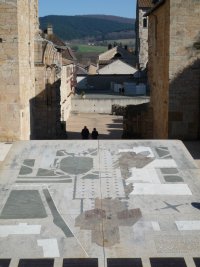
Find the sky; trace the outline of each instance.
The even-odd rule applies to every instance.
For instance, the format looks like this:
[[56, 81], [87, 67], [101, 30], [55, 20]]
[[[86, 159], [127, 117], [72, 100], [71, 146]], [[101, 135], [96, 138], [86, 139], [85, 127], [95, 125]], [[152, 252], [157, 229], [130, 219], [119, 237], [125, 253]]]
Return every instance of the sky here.
[[38, 0], [39, 2], [39, 16], [42, 17], [48, 15], [75, 15], [94, 14], [98, 14], [113, 15], [131, 18], [135, 18], [135, 16], [136, 0]]

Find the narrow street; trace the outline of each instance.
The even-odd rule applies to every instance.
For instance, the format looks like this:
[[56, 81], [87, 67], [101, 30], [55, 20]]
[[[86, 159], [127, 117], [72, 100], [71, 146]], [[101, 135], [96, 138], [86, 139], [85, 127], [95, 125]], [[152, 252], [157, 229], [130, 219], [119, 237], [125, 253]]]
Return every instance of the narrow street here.
[[80, 134], [83, 127], [85, 126], [89, 129], [90, 133], [92, 132], [93, 128], [96, 128], [99, 133], [99, 138], [97, 139], [121, 139], [121, 138], [123, 131], [123, 117], [121, 116], [116, 116], [107, 114], [85, 113], [79, 113], [75, 114], [71, 114], [67, 122], [67, 129], [68, 139], [70, 140], [77, 139], [81, 139], [81, 134]]

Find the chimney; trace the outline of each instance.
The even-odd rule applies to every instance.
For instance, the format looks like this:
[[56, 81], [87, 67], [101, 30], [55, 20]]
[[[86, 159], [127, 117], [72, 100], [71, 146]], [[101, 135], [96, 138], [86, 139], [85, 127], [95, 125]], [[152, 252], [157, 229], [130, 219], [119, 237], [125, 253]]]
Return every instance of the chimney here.
[[52, 35], [53, 33], [53, 28], [52, 24], [48, 24], [47, 29], [47, 35]]
[[112, 49], [112, 44], [108, 44], [108, 50]]

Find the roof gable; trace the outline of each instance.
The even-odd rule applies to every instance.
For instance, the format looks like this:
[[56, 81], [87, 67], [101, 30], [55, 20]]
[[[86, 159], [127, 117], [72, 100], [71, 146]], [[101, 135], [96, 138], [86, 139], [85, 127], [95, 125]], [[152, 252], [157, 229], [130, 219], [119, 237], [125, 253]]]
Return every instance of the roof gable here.
[[97, 72], [100, 74], [110, 74], [117, 75], [115, 74], [122, 75], [127, 75], [134, 74], [138, 70], [128, 64], [124, 62], [121, 60], [115, 60], [115, 61], [109, 64], [102, 68]]

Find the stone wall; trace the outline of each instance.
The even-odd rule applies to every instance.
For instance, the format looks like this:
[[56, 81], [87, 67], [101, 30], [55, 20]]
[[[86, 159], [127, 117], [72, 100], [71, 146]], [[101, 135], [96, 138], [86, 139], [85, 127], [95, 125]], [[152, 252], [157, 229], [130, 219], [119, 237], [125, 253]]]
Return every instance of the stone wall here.
[[63, 66], [62, 70], [61, 85], [60, 89], [61, 93], [61, 103], [60, 101], [61, 109], [61, 119], [64, 123], [65, 122], [68, 120], [71, 110], [71, 99], [74, 94], [74, 88], [73, 84], [74, 78], [73, 73], [74, 75], [74, 65], [72, 64], [68, 64], [70, 65]]
[[152, 112], [152, 108], [150, 108], [148, 103], [146, 104], [141, 104], [136, 106], [134, 105], [130, 105], [125, 108], [125, 113], [123, 119], [123, 133], [122, 138], [127, 139], [152, 139], [153, 137], [153, 131]]
[[170, 46], [169, 50], [170, 54], [169, 67], [169, 78], [170, 82], [169, 93], [169, 137], [173, 138], [190, 139], [195, 139], [200, 138], [199, 130], [200, 124], [200, 18], [199, 20], [200, 12], [200, 1], [196, 0], [178, 0], [178, 4], [176, 0], [170, 0], [170, 14], [171, 18], [170, 23]]
[[4, 1], [0, 1], [0, 78], [0, 140], [6, 141], [19, 140], [27, 140], [30, 136], [30, 115], [29, 102], [30, 98], [34, 93], [34, 75], [34, 37], [37, 18], [36, 17], [36, 10], [37, 2], [34, 0], [29, 1], [23, 0], [19, 1], [15, 0], [6, 0]]
[[60, 53], [56, 49], [52, 43], [45, 40], [39, 37], [35, 42], [35, 95], [31, 98], [30, 102], [31, 112], [31, 139], [61, 139], [66, 137], [64, 129], [62, 128], [61, 119], [61, 96], [60, 92], [62, 67], [62, 58]]
[[[139, 39], [139, 52], [138, 57], [139, 63], [139, 67], [142, 69], [146, 68], [146, 65], [148, 61], [148, 17], [145, 18], [144, 15], [146, 13], [147, 9], [139, 9], [139, 31], [138, 35]], [[147, 27], [143, 27], [143, 20], [147, 20]]]
[[169, 27], [170, 23], [169, 19], [169, 1], [167, 1], [152, 13], [150, 14], [149, 19], [149, 55], [148, 74], [148, 78], [150, 87], [151, 95], [151, 106], [153, 114], [153, 137], [156, 139], [164, 139], [168, 138], [168, 97], [169, 83], [168, 79], [169, 65]]
[[200, 126], [200, 51], [200, 22], [199, 18], [200, 12], [200, 1], [180, 0], [178, 2], [175, 0], [167, 1], [149, 15], [149, 70], [148, 74], [151, 91], [151, 106], [153, 109], [153, 126], [154, 138], [173, 138], [185, 140], [194, 140], [200, 138], [200, 134], [199, 130]]
[[71, 112], [78, 113], [94, 113], [111, 114], [112, 112], [112, 106], [114, 105], [118, 105], [124, 107], [128, 105], [139, 105], [143, 103], [148, 103], [149, 101], [149, 97], [132, 97], [121, 99], [123, 98], [118, 98], [112, 97], [114, 98], [109, 98], [105, 97], [104, 100], [101, 96], [101, 98], [90, 98], [86, 96], [85, 100], [84, 98], [83, 100], [80, 96], [73, 97], [72, 100], [72, 107]]

